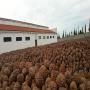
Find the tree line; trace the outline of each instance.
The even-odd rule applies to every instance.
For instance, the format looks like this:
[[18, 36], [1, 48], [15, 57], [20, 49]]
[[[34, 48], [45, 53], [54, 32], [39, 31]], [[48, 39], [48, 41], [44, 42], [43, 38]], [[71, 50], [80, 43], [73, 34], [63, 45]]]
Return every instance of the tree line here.
[[[73, 28], [75, 29], [67, 34], [66, 31], [63, 31], [62, 39], [63, 38], [73, 36], [79, 35], [82, 34], [86, 34], [87, 32], [87, 30], [86, 23], [84, 27], [82, 27], [79, 31], [79, 27], [78, 29]], [[90, 33], [90, 22], [89, 20], [89, 25], [88, 30]]]

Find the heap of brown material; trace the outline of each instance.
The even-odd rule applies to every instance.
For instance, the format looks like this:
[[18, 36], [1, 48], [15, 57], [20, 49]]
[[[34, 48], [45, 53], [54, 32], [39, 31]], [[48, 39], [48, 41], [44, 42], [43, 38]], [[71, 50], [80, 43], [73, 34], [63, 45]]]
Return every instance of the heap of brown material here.
[[34, 48], [30, 48], [16, 51], [0, 55], [0, 90], [74, 90], [90, 90], [90, 38], [87, 38], [87, 42], [86, 39], [82, 39], [69, 41], [59, 42], [55, 44], [48, 45]]

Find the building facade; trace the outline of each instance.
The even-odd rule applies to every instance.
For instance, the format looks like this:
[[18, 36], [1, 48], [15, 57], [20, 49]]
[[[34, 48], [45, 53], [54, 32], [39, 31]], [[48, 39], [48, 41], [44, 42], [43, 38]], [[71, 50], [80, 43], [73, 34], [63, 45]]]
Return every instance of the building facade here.
[[25, 48], [38, 46], [43, 45], [54, 43], [58, 42], [57, 41], [57, 33], [49, 29], [48, 27], [34, 24], [23, 22], [9, 19], [1, 18], [0, 19], [0, 54], [3, 53], [4, 53], [16, 50], [23, 49]]

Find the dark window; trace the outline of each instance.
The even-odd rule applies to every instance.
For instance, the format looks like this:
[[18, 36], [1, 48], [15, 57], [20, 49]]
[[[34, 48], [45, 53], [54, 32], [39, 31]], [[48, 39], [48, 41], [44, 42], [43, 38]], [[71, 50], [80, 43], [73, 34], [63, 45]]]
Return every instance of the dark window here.
[[49, 36], [47, 36], [47, 39], [49, 39]]
[[43, 36], [43, 39], [45, 39], [45, 36]]
[[49, 37], [52, 38], [52, 36]]
[[25, 40], [28, 40], [26, 41], [30, 40], [30, 37], [25, 37]]
[[11, 41], [11, 37], [4, 37], [3, 40], [5, 42], [10, 42]]
[[22, 41], [22, 37], [16, 37], [16, 41]]
[[54, 39], [54, 36], [53, 37]]
[[39, 39], [41, 39], [41, 36], [38, 36]]

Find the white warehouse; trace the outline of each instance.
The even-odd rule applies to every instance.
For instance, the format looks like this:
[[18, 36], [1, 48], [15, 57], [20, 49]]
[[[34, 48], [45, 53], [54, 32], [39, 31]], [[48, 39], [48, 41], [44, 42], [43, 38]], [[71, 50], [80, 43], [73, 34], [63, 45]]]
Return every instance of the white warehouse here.
[[0, 54], [16, 50], [21, 49], [27, 48], [30, 47], [34, 47], [36, 46], [48, 44], [55, 43], [57, 42], [57, 33], [54, 31], [50, 29], [49, 28], [49, 27], [39, 25], [25, 22], [13, 20], [10, 19], [0, 18]]

